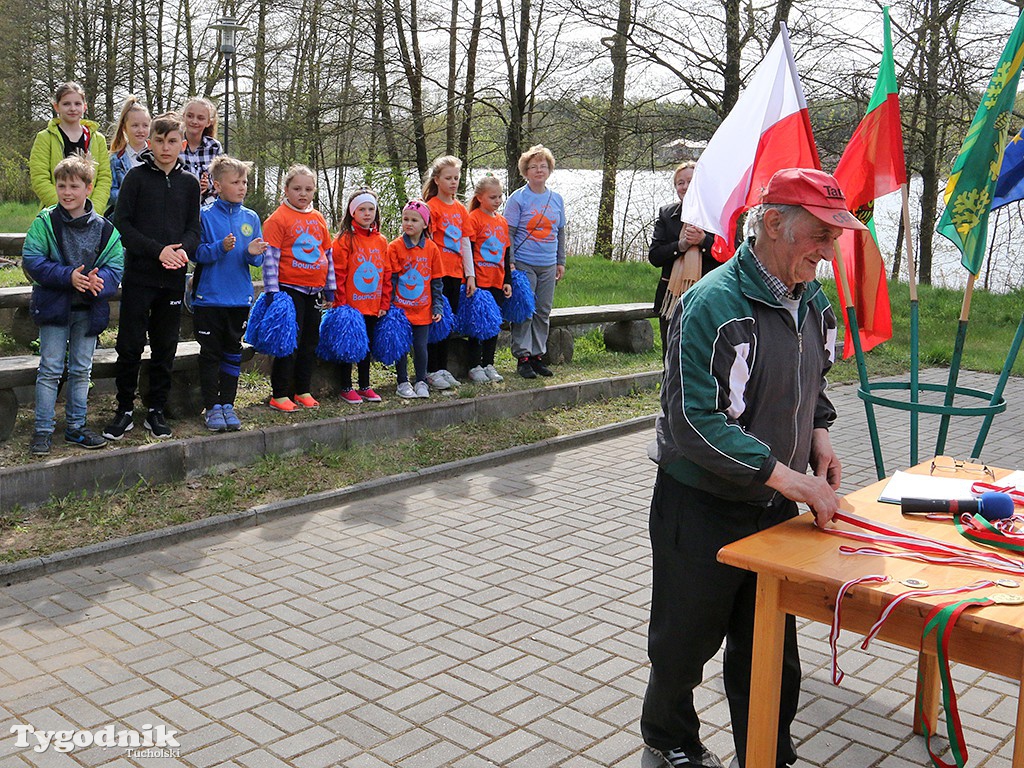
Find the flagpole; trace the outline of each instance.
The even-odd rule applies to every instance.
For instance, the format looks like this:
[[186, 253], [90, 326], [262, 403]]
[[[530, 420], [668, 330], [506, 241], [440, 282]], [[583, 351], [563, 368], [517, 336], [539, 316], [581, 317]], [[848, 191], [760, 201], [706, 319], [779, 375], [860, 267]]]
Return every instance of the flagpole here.
[[[953, 355], [951, 361], [944, 402], [944, 406], [947, 410], [952, 407], [967, 330], [972, 296], [977, 275], [970, 273], [964, 295]], [[935, 454], [940, 455], [944, 452], [951, 414], [945, 413], [941, 417], [936, 444]]]
[[[834, 240], [833, 245], [838, 267], [835, 271], [837, 276], [840, 301], [844, 308], [846, 317], [846, 333], [844, 339], [844, 344], [852, 341], [853, 345], [861, 390], [870, 393], [870, 385], [868, 381], [864, 353], [861, 346], [859, 328], [851, 291], [847, 283], [847, 275], [844, 261], [838, 240]], [[877, 476], [880, 481], [885, 478], [884, 462], [881, 451], [873, 404], [865, 399], [864, 404]]]
[[[912, 233], [909, 206], [909, 194], [908, 185], [905, 181], [901, 186], [906, 257], [908, 268], [908, 276], [910, 299], [910, 401], [912, 406], [919, 402], [919, 309], [914, 249], [911, 240]], [[919, 414], [916, 408], [912, 407], [910, 411], [910, 465], [915, 466], [918, 462], [919, 432]]]

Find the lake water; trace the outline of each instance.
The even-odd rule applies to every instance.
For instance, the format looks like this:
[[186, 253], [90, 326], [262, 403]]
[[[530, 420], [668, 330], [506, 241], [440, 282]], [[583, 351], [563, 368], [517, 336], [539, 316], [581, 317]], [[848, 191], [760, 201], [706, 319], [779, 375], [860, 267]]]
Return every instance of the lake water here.
[[[632, 260], [645, 260], [655, 218], [659, 207], [675, 200], [671, 171], [626, 170], [618, 172], [614, 240], [617, 257]], [[561, 194], [565, 200], [567, 219], [567, 249], [570, 254], [592, 253], [602, 174], [596, 170], [556, 169], [549, 181], [550, 188]], [[978, 281], [978, 288], [987, 284], [991, 291], [1008, 292], [1024, 284], [1024, 257], [1019, 244], [1024, 241], [1024, 219], [1018, 204], [1011, 204], [990, 219], [990, 255]], [[967, 272], [960, 264], [960, 252], [944, 237], [935, 235], [933, 247], [932, 284], [959, 289], [966, 285]], [[892, 257], [901, 210], [901, 195], [898, 191], [878, 201], [875, 210], [875, 225], [887, 270], [891, 273]], [[911, 181], [910, 206], [916, 242], [920, 205], [920, 178]], [[348, 168], [341, 186], [344, 193], [362, 181], [362, 169]], [[469, 187], [484, 173], [491, 173], [504, 181], [505, 171], [496, 169], [474, 169], [469, 171]], [[336, 168], [329, 179], [324, 175], [321, 186], [322, 198], [327, 184], [334, 190], [338, 189], [339, 174]], [[415, 174], [409, 174], [408, 189], [410, 197], [420, 194]], [[908, 280], [905, 250], [901, 258], [901, 280]], [[825, 275], [831, 275], [831, 267], [822, 268]]]

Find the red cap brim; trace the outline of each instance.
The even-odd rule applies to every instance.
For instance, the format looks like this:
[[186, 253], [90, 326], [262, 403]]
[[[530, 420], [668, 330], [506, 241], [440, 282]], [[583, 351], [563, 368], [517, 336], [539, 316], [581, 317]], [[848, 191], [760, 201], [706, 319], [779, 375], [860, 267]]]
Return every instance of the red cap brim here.
[[827, 224], [845, 229], [864, 230], [868, 229], [858, 218], [848, 211], [816, 206], [806, 205], [802, 205], [803, 208], [820, 220]]

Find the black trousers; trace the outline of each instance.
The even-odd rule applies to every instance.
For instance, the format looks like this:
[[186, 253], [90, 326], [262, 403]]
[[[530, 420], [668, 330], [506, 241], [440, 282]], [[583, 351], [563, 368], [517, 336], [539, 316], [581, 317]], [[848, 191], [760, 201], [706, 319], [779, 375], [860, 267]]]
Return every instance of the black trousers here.
[[[358, 387], [361, 391], [370, 387], [370, 368], [372, 360], [372, 352], [368, 352], [364, 359], [357, 364], [358, 374]], [[352, 390], [352, 363], [342, 363], [340, 366], [342, 390]], [[375, 328], [378, 320], [377, 316], [363, 315], [368, 338], [372, 341]]]
[[[497, 341], [497, 335], [488, 339], [480, 339], [469, 337], [467, 348], [467, 365], [470, 369], [479, 366], [493, 365]], [[506, 298], [500, 288], [489, 287], [480, 289], [488, 291], [500, 308], [504, 302]]]
[[273, 359], [271, 373], [272, 398], [278, 399], [310, 392], [313, 371], [315, 363], [315, 353], [319, 340], [320, 311], [317, 307], [317, 296], [298, 291], [286, 286], [281, 286], [281, 295], [274, 300], [285, 300], [286, 295], [294, 302], [298, 332], [298, 346], [291, 356]]
[[133, 410], [138, 383], [141, 358], [148, 337], [151, 353], [149, 372], [149, 391], [143, 395], [143, 400], [150, 409], [164, 410], [170, 391], [172, 370], [178, 342], [184, 288], [171, 289], [140, 285], [126, 281], [122, 286], [122, 293], [116, 349], [118, 355], [115, 370], [118, 409], [128, 411]]
[[199, 376], [204, 406], [208, 409], [215, 405], [234, 404], [239, 380], [242, 345], [241, 341], [249, 311], [249, 307], [212, 307], [196, 306], [193, 312], [195, 335], [200, 345]]
[[[679, 483], [663, 470], [659, 470], [651, 506], [650, 528], [653, 562], [653, 586], [648, 648], [652, 668], [641, 715], [641, 730], [645, 743], [658, 749], [694, 748], [699, 741], [700, 724], [693, 702], [693, 690], [702, 683], [705, 664], [716, 654], [725, 639], [724, 680], [730, 711], [734, 741], [741, 768], [745, 763], [756, 586], [756, 574], [719, 563], [715, 558], [720, 547], [791, 518], [796, 514], [796, 504], [784, 499], [769, 508], [725, 500]], [[801, 675], [794, 617], [786, 617], [777, 760], [778, 767], [792, 764], [797, 758], [789, 731], [798, 708]]]
[[[448, 368], [448, 338], [441, 341], [427, 346], [428, 356], [427, 371], [431, 373]], [[456, 277], [446, 276], [442, 278], [443, 284], [443, 294], [448, 298], [453, 313], [457, 312], [459, 304], [460, 292], [462, 280]]]

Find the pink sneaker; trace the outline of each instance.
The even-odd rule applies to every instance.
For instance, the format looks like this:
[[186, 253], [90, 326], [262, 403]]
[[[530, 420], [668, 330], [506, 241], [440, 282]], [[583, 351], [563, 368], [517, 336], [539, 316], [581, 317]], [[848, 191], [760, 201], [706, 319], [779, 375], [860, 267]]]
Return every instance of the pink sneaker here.
[[361, 389], [356, 392], [363, 400], [375, 403], [382, 402], [382, 398], [371, 388], [364, 389]]
[[363, 402], [363, 398], [358, 393], [351, 389], [343, 390], [340, 394], [342, 401], [352, 404], [359, 404]]

